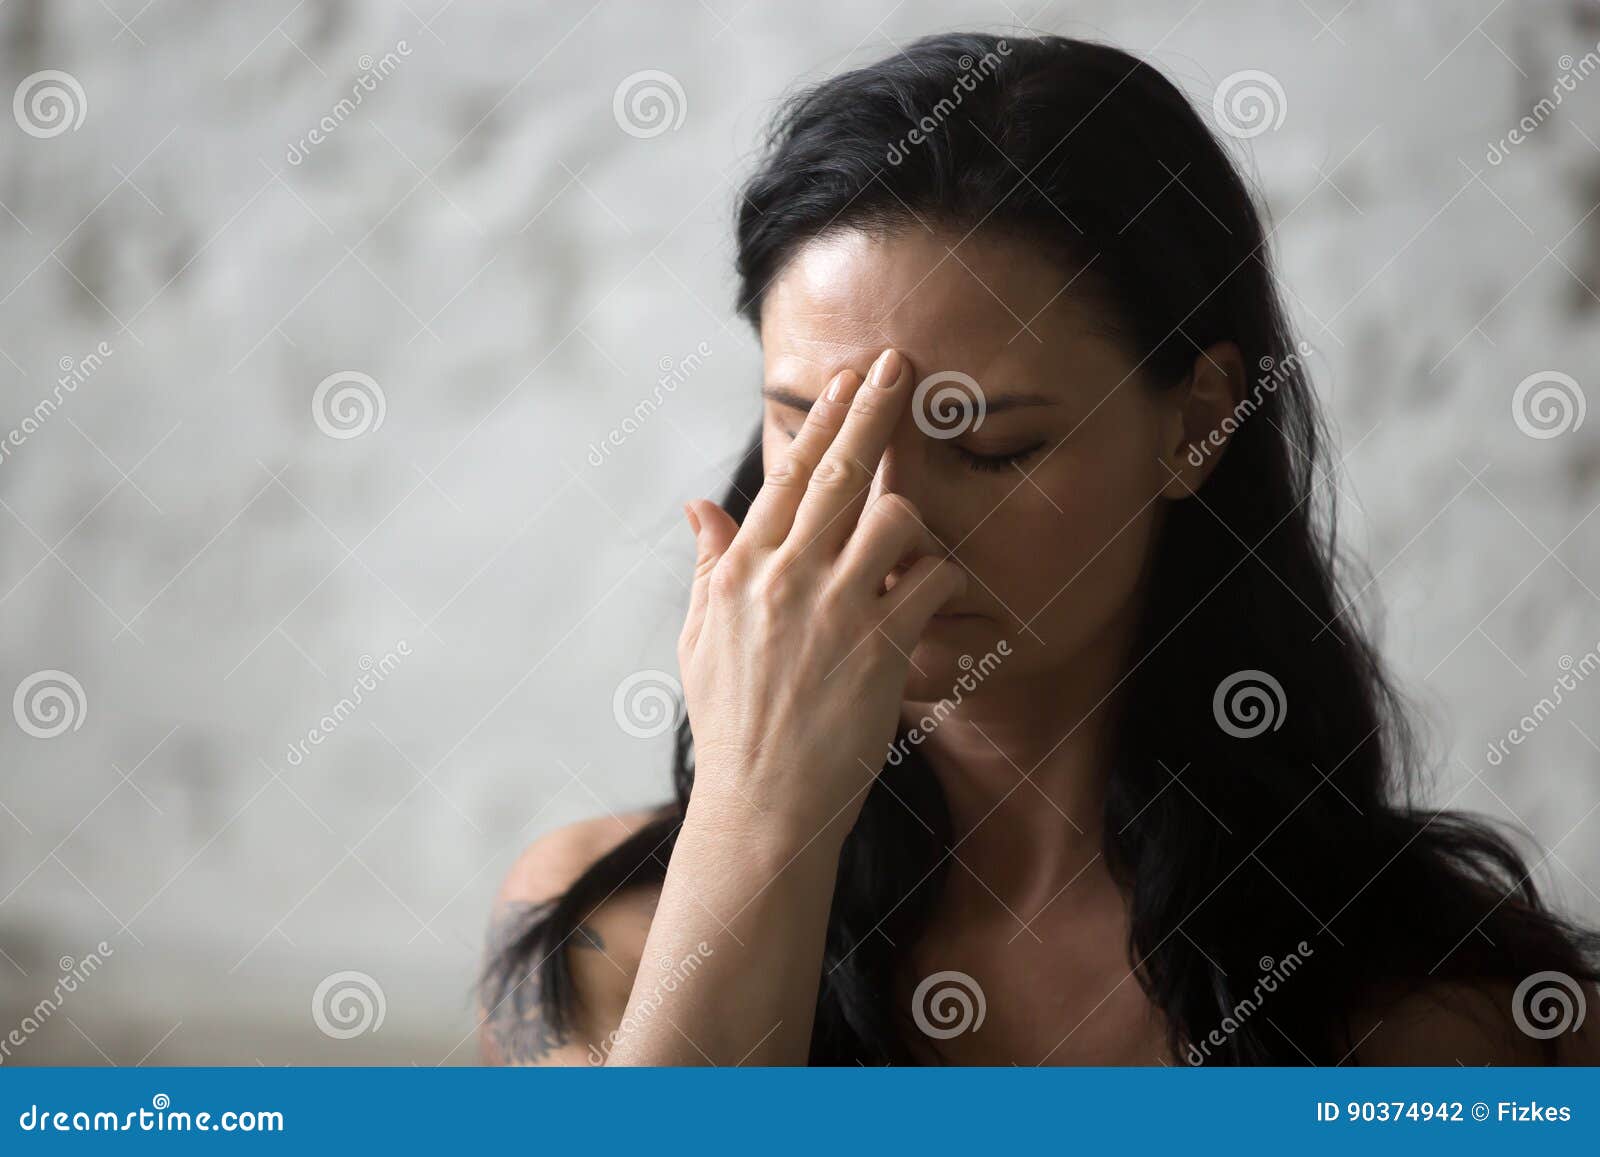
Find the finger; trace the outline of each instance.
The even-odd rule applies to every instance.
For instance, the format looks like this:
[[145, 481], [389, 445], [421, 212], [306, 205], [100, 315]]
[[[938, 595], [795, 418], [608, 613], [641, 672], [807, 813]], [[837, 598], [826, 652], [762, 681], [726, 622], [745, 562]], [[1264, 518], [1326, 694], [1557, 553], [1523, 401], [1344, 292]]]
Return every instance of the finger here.
[[692, 648], [698, 637], [704, 621], [708, 601], [711, 574], [733, 540], [740, 526], [716, 503], [703, 500], [685, 504], [685, 513], [696, 542], [696, 563], [689, 608], [679, 640]]
[[873, 365], [864, 384], [857, 391], [842, 424], [813, 471], [795, 514], [789, 540], [797, 550], [819, 549], [824, 557], [835, 558], [854, 531], [889, 439], [905, 407], [911, 373], [909, 360], [892, 348], [884, 351]]
[[742, 523], [739, 541], [757, 548], [772, 549], [781, 544], [789, 534], [796, 512], [819, 460], [836, 435], [850, 409], [850, 403], [861, 383], [861, 377], [847, 368], [835, 375], [821, 395], [814, 401], [800, 430], [782, 458], [768, 466], [763, 482]]
[[932, 532], [927, 528], [914, 504], [898, 494], [881, 494], [865, 509], [857, 532], [846, 545], [835, 569], [837, 582], [877, 595], [883, 593], [885, 577], [899, 565], [909, 566], [922, 556], [946, 557], [947, 553]]
[[904, 653], [910, 653], [932, 617], [941, 607], [965, 593], [968, 581], [965, 571], [954, 561], [942, 557], [924, 556], [916, 561], [880, 601], [886, 612], [882, 628]]

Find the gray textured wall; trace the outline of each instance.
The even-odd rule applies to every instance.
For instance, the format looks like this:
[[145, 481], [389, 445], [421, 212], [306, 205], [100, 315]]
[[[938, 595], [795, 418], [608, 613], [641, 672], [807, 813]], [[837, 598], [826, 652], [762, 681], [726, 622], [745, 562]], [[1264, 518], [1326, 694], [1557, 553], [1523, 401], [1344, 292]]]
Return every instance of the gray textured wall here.
[[[1435, 724], [1436, 798], [1505, 818], [1553, 849], [1536, 876], [1573, 908], [1600, 915], [1600, 679], [1583, 685], [1498, 765], [1485, 755], [1600, 638], [1600, 415], [1551, 438], [1514, 405], [1518, 384], [1541, 371], [1571, 375], [1567, 401], [1600, 400], [1600, 76], [1582, 79], [1496, 164], [1487, 153], [1600, 42], [1594, 4], [1198, 3], [863, 3], [524, 3], [13, 0], [0, 11], [4, 88], [58, 86], [71, 124], [27, 103], [0, 123], [0, 436], [13, 432], [0, 465], [0, 692], [28, 691], [0, 731], [0, 1036], [106, 942], [102, 963], [6, 1062], [462, 1062], [471, 1056], [469, 986], [490, 891], [520, 845], [559, 822], [657, 799], [666, 780], [667, 739], [636, 740], [613, 722], [612, 691], [632, 671], [672, 665], [689, 564], [679, 502], [721, 491], [723, 471], [756, 419], [757, 346], [731, 315], [730, 208], [758, 131], [779, 93], [937, 29], [1031, 27], [1107, 38], [1153, 59], [1208, 108], [1222, 78], [1260, 68], [1283, 86], [1283, 123], [1239, 144], [1272, 207], [1284, 276], [1342, 441], [1347, 542], [1375, 573], [1386, 651]], [[320, 1030], [311, 1009], [320, 983], [353, 970], [383, 992], [383, 1025], [346, 1039]], [[329, 437], [313, 409], [319, 382], [347, 371], [367, 375], [384, 399], [382, 421], [355, 438]], [[612, 106], [619, 83], [647, 69], [671, 74], [682, 123], [650, 136], [624, 132]], [[699, 363], [659, 410], [597, 467], [586, 459], [662, 374], [700, 350]], [[290, 749], [349, 693], [371, 663], [361, 706], [300, 759]], [[56, 723], [40, 671], [77, 680]], [[338, 124], [320, 143], [306, 137], [325, 115]]]

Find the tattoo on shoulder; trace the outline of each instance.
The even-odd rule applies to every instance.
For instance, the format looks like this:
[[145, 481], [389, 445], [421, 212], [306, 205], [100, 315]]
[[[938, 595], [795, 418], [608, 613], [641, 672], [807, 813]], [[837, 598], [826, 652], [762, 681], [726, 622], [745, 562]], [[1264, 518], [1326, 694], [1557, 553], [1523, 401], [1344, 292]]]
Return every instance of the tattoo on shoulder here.
[[[567, 1034], [554, 1028], [544, 1017], [542, 988], [536, 961], [528, 961], [509, 982], [494, 1006], [486, 1010], [483, 1029], [499, 1064], [538, 1064], [552, 1052], [568, 1043]], [[487, 947], [492, 956], [505, 951], [526, 928], [530, 918], [541, 905], [517, 902], [502, 905], [492, 917]], [[579, 925], [567, 943], [581, 949], [605, 950], [603, 938], [590, 925]]]

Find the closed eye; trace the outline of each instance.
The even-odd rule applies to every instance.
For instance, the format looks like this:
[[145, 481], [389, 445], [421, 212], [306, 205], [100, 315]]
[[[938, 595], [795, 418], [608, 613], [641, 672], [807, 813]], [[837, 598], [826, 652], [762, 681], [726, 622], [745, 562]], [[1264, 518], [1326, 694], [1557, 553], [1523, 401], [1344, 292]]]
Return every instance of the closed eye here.
[[969, 468], [982, 472], [1000, 472], [1017, 465], [1029, 458], [1046, 444], [1042, 442], [1030, 447], [1006, 454], [992, 455], [982, 455], [964, 449], [958, 446], [953, 448]]
[[[1048, 442], [1040, 442], [1029, 447], [1002, 454], [980, 454], [955, 445], [950, 446], [967, 468], [980, 472], [1001, 472], [1009, 468], [1019, 465], [1045, 447]], [[786, 437], [792, 442], [796, 436], [796, 432], [782, 430]]]

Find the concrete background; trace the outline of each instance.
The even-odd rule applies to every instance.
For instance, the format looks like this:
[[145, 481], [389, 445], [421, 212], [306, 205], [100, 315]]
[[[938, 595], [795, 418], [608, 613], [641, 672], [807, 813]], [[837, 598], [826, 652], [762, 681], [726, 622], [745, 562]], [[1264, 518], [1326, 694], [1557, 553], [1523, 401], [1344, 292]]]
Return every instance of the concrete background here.
[[[1548, 439], [1518, 428], [1512, 395], [1529, 374], [1562, 371], [1600, 404], [1600, 78], [1585, 78], [1495, 165], [1487, 154], [1600, 40], [1594, 3], [1140, 3], [808, 3], [459, 3], [14, 0], [0, 10], [4, 95], [43, 69], [70, 73], [87, 109], [76, 129], [0, 120], [0, 435], [14, 429], [104, 342], [98, 364], [0, 462], [0, 690], [8, 696], [38, 671], [65, 671], [83, 688], [63, 735], [40, 739], [11, 716], [0, 729], [0, 1036], [104, 941], [111, 953], [5, 1063], [462, 1063], [472, 1058], [470, 988], [490, 893], [518, 848], [552, 825], [662, 797], [670, 745], [627, 735], [612, 718], [612, 692], [630, 672], [672, 667], [690, 562], [679, 502], [715, 493], [757, 416], [758, 347], [732, 315], [730, 210], [759, 132], [779, 94], [937, 29], [1032, 29], [1106, 38], [1156, 61], [1206, 108], [1224, 76], [1262, 68], [1285, 89], [1283, 124], [1239, 145], [1272, 208], [1282, 271], [1343, 444], [1346, 542], [1371, 568], [1387, 652], [1435, 727], [1436, 798], [1506, 818], [1552, 849], [1536, 876], [1573, 910], [1600, 917], [1600, 730], [1591, 680], [1496, 767], [1485, 754], [1600, 638], [1600, 417]], [[351, 370], [378, 383], [384, 418], [360, 437], [328, 437], [313, 416], [318, 383]], [[671, 74], [681, 124], [649, 137], [624, 132], [612, 108], [619, 83], [644, 69]], [[352, 970], [382, 991], [384, 1019], [345, 1039], [311, 1014], [319, 984]], [[659, 411], [594, 467], [588, 450], [697, 347], [708, 350]], [[367, 662], [383, 674], [358, 710], [296, 764], [290, 748], [349, 692]], [[373, 68], [383, 72], [347, 117], [333, 110]], [[292, 153], [324, 115], [339, 121], [327, 138]]]

